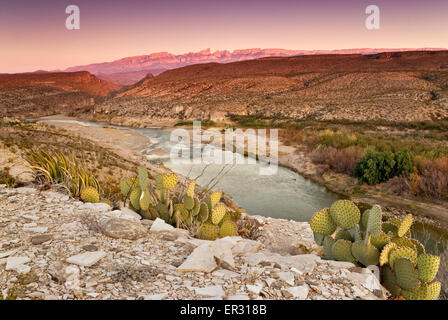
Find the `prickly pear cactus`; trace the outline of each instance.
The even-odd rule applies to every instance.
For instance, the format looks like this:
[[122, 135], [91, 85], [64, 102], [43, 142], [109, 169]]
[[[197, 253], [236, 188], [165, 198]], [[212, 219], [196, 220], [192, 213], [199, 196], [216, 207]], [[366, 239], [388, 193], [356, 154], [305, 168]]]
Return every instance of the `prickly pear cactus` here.
[[98, 203], [99, 201], [99, 194], [96, 188], [89, 186], [82, 189], [80, 197], [85, 202], [94, 203]]
[[333, 259], [339, 261], [348, 261], [364, 267], [377, 264], [380, 268], [382, 283], [387, 290], [397, 299], [420, 300], [437, 300], [441, 290], [441, 282], [434, 281], [439, 269], [440, 261], [439, 257], [426, 253], [424, 246], [417, 240], [412, 238], [411, 228], [413, 221], [412, 215], [408, 215], [401, 220], [397, 219], [391, 219], [387, 222], [383, 222], [381, 207], [376, 205], [360, 214], [359, 210], [355, 204], [348, 200], [338, 200], [328, 209], [323, 209], [312, 216], [310, 223], [316, 243], [323, 246], [324, 259]]
[[138, 213], [145, 219], [152, 219], [161, 218], [167, 223], [179, 228], [184, 228], [193, 232], [193, 236], [198, 231], [200, 238], [212, 240], [221, 237], [238, 235], [237, 223], [241, 216], [239, 212], [228, 212], [226, 206], [220, 202], [222, 195], [222, 191], [215, 191], [211, 193], [200, 192], [195, 196], [196, 180], [191, 180], [185, 188], [185, 186], [178, 188], [179, 178], [175, 173], [167, 174], [160, 174], [155, 176], [155, 181], [151, 183], [146, 167], [139, 167], [135, 177], [121, 179], [120, 184], [121, 192], [128, 202], [131, 209]]
[[220, 230], [219, 226], [210, 223], [206, 223], [202, 225], [199, 231], [199, 238], [205, 240], [211, 240], [213, 241], [220, 237]]

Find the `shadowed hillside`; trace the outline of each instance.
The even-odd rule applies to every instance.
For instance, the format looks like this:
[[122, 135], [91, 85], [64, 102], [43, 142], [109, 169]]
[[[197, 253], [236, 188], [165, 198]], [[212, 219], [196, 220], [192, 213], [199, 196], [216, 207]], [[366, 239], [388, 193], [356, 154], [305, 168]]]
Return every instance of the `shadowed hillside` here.
[[40, 116], [58, 113], [69, 113], [78, 108], [90, 106], [103, 99], [110, 93], [115, 90], [119, 89], [118, 85], [98, 78], [87, 72], [75, 72], [73, 73], [36, 73], [14, 74], [0, 74], [0, 115], [17, 117], [26, 116]]

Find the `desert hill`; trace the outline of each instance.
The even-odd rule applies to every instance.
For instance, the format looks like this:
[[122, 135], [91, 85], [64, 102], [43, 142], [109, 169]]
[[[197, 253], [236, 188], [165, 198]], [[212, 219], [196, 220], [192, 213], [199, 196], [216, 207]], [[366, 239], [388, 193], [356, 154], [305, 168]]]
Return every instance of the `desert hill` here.
[[407, 121], [448, 118], [448, 51], [416, 51], [414, 52], [393, 52], [368, 55], [353, 54], [347, 55], [322, 55], [286, 57], [271, 57], [223, 64], [211, 63], [193, 65], [166, 71], [155, 77], [150, 75], [138, 83], [119, 92], [114, 97], [96, 105], [94, 111], [98, 114], [111, 115], [118, 118], [137, 118], [144, 122], [147, 119], [201, 119], [223, 120], [227, 114], [254, 115], [271, 118], [286, 118], [349, 119], [356, 120], [385, 119], [399, 121]]
[[23, 116], [39, 116], [65, 112], [70, 112], [80, 107], [90, 106], [104, 98], [113, 91], [117, 90], [121, 87], [113, 83], [100, 79], [90, 73], [82, 72], [65, 73], [61, 72], [55, 73], [41, 72], [17, 74], [0, 74], [0, 115], [16, 117]]

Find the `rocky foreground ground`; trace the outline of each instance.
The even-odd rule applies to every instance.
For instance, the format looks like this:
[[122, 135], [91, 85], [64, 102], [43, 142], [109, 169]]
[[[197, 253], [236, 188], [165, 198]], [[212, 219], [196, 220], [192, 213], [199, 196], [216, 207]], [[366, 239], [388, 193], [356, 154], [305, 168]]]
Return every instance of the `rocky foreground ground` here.
[[258, 241], [234, 237], [227, 237], [213, 242], [191, 238], [185, 230], [176, 229], [161, 221], [140, 220], [138, 215], [128, 209], [114, 210], [105, 203], [88, 204], [77, 201], [65, 194], [54, 190], [42, 191], [30, 187], [10, 189], [0, 185], [0, 293], [3, 298], [59, 300], [78, 299], [239, 299], [305, 299], [309, 300], [386, 299], [388, 294], [371, 270], [357, 267], [350, 263], [322, 260], [319, 255], [321, 249], [315, 245], [310, 227], [305, 223], [259, 217], [254, 217], [262, 223]]

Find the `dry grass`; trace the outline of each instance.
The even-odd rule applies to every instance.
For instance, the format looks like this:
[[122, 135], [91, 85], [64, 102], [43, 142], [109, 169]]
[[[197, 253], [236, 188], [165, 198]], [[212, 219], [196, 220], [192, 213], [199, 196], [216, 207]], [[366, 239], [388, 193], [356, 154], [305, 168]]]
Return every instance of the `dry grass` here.
[[411, 193], [418, 196], [422, 196], [435, 199], [444, 199], [448, 198], [448, 157], [443, 157], [438, 159], [433, 160], [418, 158], [416, 165], [417, 172], [410, 176]]
[[313, 162], [314, 163], [327, 165], [329, 168], [338, 173], [343, 173], [348, 175], [352, 175], [357, 162], [364, 156], [364, 152], [361, 148], [354, 146], [342, 149], [338, 149], [331, 147], [322, 147], [318, 148], [311, 153], [310, 156]]

